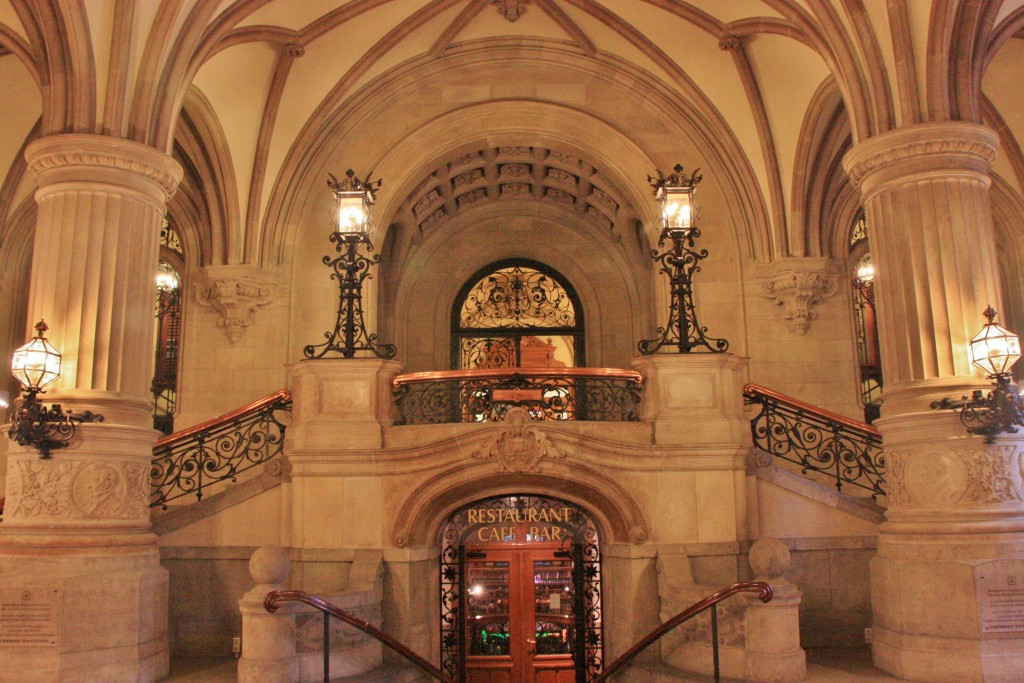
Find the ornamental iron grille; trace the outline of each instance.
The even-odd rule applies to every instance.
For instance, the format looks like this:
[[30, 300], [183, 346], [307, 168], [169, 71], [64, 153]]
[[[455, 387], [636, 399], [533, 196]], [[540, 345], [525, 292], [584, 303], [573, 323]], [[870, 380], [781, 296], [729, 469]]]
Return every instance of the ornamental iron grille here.
[[459, 293], [452, 311], [452, 367], [458, 369], [488, 369], [518, 367], [584, 367], [584, 329], [580, 302], [575, 292], [562, 276], [552, 269], [540, 263], [517, 259], [494, 263], [475, 273]]
[[[880, 415], [880, 407], [883, 382], [880, 355], [880, 348], [877, 324], [877, 312], [873, 278], [856, 276], [852, 284], [855, 325], [861, 384], [861, 399], [864, 406], [866, 422], [871, 423]], [[857, 263], [857, 273], [863, 273], [873, 270], [870, 254], [865, 254]]]
[[885, 493], [886, 462], [880, 434], [871, 426], [819, 408], [754, 384], [748, 384], [744, 389], [744, 398], [747, 405], [758, 405], [758, 413], [751, 421], [751, 430], [754, 446], [763, 452], [755, 456], [760, 464], [766, 464], [774, 457], [799, 465], [803, 473], [816, 472], [825, 474], [834, 480], [836, 488], [841, 491], [844, 485], [851, 485], [871, 492], [872, 500]]
[[[466, 656], [469, 645], [463, 623], [463, 602], [460, 597], [467, 594], [465, 564], [467, 557], [466, 543], [482, 528], [494, 524], [490, 522], [470, 522], [470, 510], [480, 519], [485, 511], [494, 511], [496, 519], [511, 521], [526, 521], [528, 511], [544, 512], [554, 521], [554, 510], [572, 510], [571, 521], [564, 513], [562, 522], [550, 522], [567, 532], [565, 544], [573, 563], [574, 601], [572, 608], [575, 633], [584, 635], [573, 640], [573, 658], [577, 683], [585, 683], [601, 672], [603, 665], [603, 629], [600, 545], [598, 531], [586, 512], [571, 503], [554, 498], [523, 494], [486, 499], [466, 506], [454, 513], [442, 531], [442, 545], [440, 575], [441, 591], [441, 667], [455, 682], [466, 683]], [[528, 544], [532, 541], [519, 539], [515, 542]]]
[[149, 506], [167, 508], [169, 502], [187, 496], [194, 496], [201, 502], [205, 488], [223, 481], [236, 482], [239, 474], [274, 458], [282, 453], [286, 426], [279, 413], [290, 412], [292, 404], [289, 392], [282, 390], [233, 412], [158, 441], [154, 449], [150, 469], [151, 496]]

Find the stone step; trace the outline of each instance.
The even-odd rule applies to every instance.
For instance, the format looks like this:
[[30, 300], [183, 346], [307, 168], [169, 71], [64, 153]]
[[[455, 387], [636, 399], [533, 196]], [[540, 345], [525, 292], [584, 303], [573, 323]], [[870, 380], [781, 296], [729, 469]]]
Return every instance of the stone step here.
[[331, 678], [332, 683], [427, 683], [432, 681], [436, 683], [436, 680], [423, 673], [412, 668], [398, 665], [384, 665], [369, 671], [356, 675], [339, 678]]
[[[710, 674], [695, 673], [683, 671], [661, 663], [640, 663], [632, 666], [616, 677], [616, 683], [713, 683], [714, 677]], [[721, 683], [743, 683], [739, 679], [724, 677], [720, 678]]]

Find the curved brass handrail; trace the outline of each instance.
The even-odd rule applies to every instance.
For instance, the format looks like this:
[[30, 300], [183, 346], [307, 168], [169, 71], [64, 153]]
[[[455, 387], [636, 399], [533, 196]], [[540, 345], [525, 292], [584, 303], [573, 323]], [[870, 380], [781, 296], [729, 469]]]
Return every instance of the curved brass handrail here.
[[398, 375], [392, 380], [395, 388], [406, 384], [477, 379], [509, 378], [514, 376], [583, 379], [590, 378], [630, 380], [640, 384], [643, 380], [642, 375], [636, 371], [614, 368], [509, 368], [448, 370], [408, 373]]
[[155, 443], [154, 448], [166, 447], [188, 439], [196, 434], [208, 430], [221, 424], [229, 422], [247, 413], [255, 411], [278, 401], [287, 401], [291, 399], [291, 395], [288, 390], [282, 389], [252, 402], [246, 405], [219, 416], [172, 434], [162, 437]]
[[861, 433], [870, 438], [880, 438], [880, 432], [873, 426], [863, 422], [857, 421], [837, 413], [818, 407], [795, 398], [778, 392], [758, 384], [748, 383], [743, 387], [743, 395], [753, 398], [759, 395], [787, 405], [793, 408], [818, 415], [822, 418], [842, 425], [850, 429]]
[[407, 647], [367, 622], [345, 612], [336, 606], [318, 597], [302, 591], [293, 590], [271, 591], [264, 597], [264, 606], [267, 611], [273, 613], [279, 608], [281, 602], [301, 602], [328, 614], [370, 635], [402, 656], [435, 679], [444, 683], [454, 683], [440, 669]]
[[606, 668], [590, 683], [603, 683], [625, 666], [642, 651], [675, 628], [721, 601], [739, 592], [757, 592], [760, 600], [766, 603], [773, 598], [773, 588], [766, 582], [758, 581], [756, 582], [739, 582], [722, 589], [698, 602], [664, 623], [638, 642]]

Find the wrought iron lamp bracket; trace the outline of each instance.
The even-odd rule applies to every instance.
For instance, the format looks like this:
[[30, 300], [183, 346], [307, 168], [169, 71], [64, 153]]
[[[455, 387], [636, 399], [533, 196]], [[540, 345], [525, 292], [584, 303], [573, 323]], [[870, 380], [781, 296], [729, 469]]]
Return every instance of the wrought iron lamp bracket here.
[[726, 339], [707, 337], [707, 327], [698, 323], [693, 295], [693, 277], [700, 269], [699, 263], [709, 255], [707, 249], [696, 250], [696, 241], [700, 236], [700, 230], [695, 227], [683, 230], [667, 229], [662, 230], [658, 243], [659, 248], [664, 248], [667, 241], [671, 241], [671, 246], [661, 251], [652, 250], [651, 256], [660, 266], [659, 272], [668, 276], [670, 283], [670, 311], [668, 323], [657, 330], [657, 337], [640, 341], [637, 347], [642, 355], [650, 355], [667, 345], [676, 346], [678, 353], [689, 353], [696, 349], [702, 348], [713, 353], [725, 353], [730, 343]]
[[87, 411], [79, 415], [63, 410], [59, 404], [45, 406], [37, 399], [37, 395], [42, 392], [37, 389], [26, 389], [20, 406], [15, 409], [12, 416], [9, 437], [22, 446], [31, 446], [39, 451], [41, 459], [49, 459], [53, 450], [68, 446], [76, 431], [76, 424], [99, 422], [105, 421], [103, 415]]
[[384, 359], [391, 359], [398, 353], [395, 345], [378, 343], [376, 334], [368, 333], [365, 326], [362, 302], [362, 289], [364, 281], [370, 278], [370, 268], [380, 263], [380, 254], [364, 254], [359, 250], [365, 245], [366, 252], [373, 252], [373, 246], [366, 233], [346, 233], [332, 232], [329, 240], [336, 245], [337, 256], [333, 258], [329, 255], [323, 257], [323, 264], [332, 269], [331, 278], [339, 283], [339, 304], [336, 325], [332, 331], [324, 333], [325, 343], [318, 345], [308, 345], [304, 347], [305, 358], [320, 359], [332, 352], [347, 358], [353, 358], [358, 351], [369, 351]]
[[987, 376], [996, 383], [991, 391], [975, 390], [970, 397], [964, 396], [960, 400], [947, 398], [931, 403], [931, 409], [955, 410], [959, 412], [961, 422], [971, 434], [983, 436], [987, 444], [993, 444], [997, 435], [1004, 433], [1017, 433], [1019, 427], [1024, 427], [1024, 403], [1010, 373], [1000, 373]]

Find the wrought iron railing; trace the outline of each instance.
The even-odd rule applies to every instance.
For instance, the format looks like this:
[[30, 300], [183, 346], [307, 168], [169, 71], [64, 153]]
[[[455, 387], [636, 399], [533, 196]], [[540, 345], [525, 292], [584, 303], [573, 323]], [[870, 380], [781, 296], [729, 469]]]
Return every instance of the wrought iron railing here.
[[534, 369], [509, 368], [497, 369], [424, 372], [399, 375], [394, 379], [394, 396], [401, 417], [397, 424], [409, 425], [466, 422], [501, 421], [511, 407], [523, 407], [537, 420], [636, 421], [642, 390], [642, 377], [638, 372], [618, 369], [598, 368]]
[[323, 614], [324, 623], [323, 630], [323, 662], [324, 666], [323, 681], [328, 683], [330, 679], [330, 635], [329, 620], [332, 616], [366, 633], [393, 650], [433, 678], [444, 683], [454, 683], [445, 673], [409, 648], [364, 620], [349, 614], [332, 604], [318, 597], [302, 591], [289, 590], [285, 591], [271, 591], [264, 597], [264, 606], [267, 611], [273, 613], [285, 602], [300, 602], [320, 610]]
[[719, 640], [718, 635], [717, 604], [728, 597], [741, 592], [756, 592], [760, 600], [765, 603], [772, 600], [773, 590], [769, 583], [758, 581], [736, 583], [724, 588], [696, 603], [658, 627], [615, 660], [589, 683], [603, 683], [626, 666], [641, 652], [662, 637], [685, 622], [707, 610], [711, 610], [711, 636], [714, 682], [720, 682]]
[[280, 454], [283, 449], [285, 426], [278, 418], [277, 412], [291, 410], [291, 397], [289, 391], [281, 390], [248, 405], [182, 431], [162, 438], [156, 442], [150, 475], [152, 488], [150, 506], [167, 508], [167, 502], [192, 494], [200, 501], [205, 488], [212, 484], [228, 480], [236, 481], [237, 475]]
[[800, 465], [805, 474], [809, 471], [825, 473], [834, 480], [838, 491], [847, 484], [871, 491], [873, 498], [885, 494], [885, 461], [880, 433], [872, 426], [814, 406], [755, 384], [749, 384], [744, 387], [744, 396], [748, 404], [760, 405], [759, 413], [751, 420], [751, 429], [755, 446], [776, 457]]

